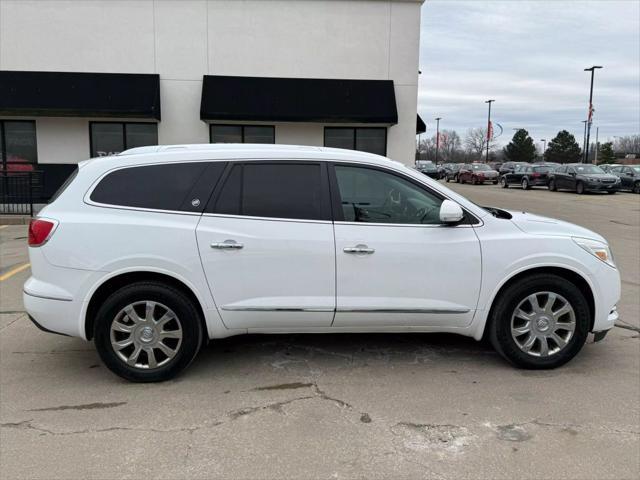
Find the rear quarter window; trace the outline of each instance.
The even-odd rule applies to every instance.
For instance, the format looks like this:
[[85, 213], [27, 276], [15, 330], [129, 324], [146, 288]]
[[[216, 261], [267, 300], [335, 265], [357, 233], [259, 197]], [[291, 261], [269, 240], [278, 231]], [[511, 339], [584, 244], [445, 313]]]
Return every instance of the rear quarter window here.
[[201, 212], [224, 169], [225, 164], [216, 162], [193, 162], [137, 166], [120, 169], [110, 173], [101, 179], [90, 195], [91, 201], [108, 205], [161, 210]]

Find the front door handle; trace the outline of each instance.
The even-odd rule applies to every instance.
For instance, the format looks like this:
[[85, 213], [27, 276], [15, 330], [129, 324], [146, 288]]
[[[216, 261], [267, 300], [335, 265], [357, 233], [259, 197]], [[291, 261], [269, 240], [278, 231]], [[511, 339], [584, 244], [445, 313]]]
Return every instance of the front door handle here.
[[342, 250], [346, 253], [351, 254], [372, 254], [376, 251], [374, 250], [376, 249], [370, 248], [366, 245], [362, 244], [359, 244], [354, 247], [346, 247]]
[[225, 240], [224, 242], [214, 243], [210, 244], [211, 248], [218, 249], [228, 250], [235, 249], [241, 249], [245, 246], [241, 243], [239, 243], [234, 240]]

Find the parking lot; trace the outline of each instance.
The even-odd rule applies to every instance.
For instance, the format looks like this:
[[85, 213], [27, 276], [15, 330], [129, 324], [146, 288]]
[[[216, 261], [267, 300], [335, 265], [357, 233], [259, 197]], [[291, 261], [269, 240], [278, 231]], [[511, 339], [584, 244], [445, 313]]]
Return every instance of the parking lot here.
[[604, 235], [610, 242], [623, 279], [619, 326], [597, 345], [590, 339], [581, 353], [565, 367], [551, 371], [516, 371], [485, 345], [453, 335], [413, 334], [244, 336], [212, 342], [181, 377], [163, 384], [130, 384], [103, 368], [91, 343], [38, 331], [24, 316], [20, 287], [29, 275], [25, 226], [0, 226], [0, 473], [2, 478], [344, 478], [639, 478], [640, 466], [640, 195], [587, 195], [512, 188], [448, 184], [479, 204], [533, 212], [577, 223]]

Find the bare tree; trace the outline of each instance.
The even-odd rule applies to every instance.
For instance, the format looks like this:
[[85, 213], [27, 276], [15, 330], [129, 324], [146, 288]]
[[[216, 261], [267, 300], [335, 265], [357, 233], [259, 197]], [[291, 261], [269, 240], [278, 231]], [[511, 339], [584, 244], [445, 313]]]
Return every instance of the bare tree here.
[[440, 149], [440, 156], [444, 162], [454, 162], [460, 155], [461, 145], [461, 141], [460, 137], [455, 130], [444, 130], [441, 132]]
[[640, 135], [629, 135], [615, 138], [614, 142], [613, 147], [616, 152], [620, 154], [640, 154]]
[[482, 154], [486, 151], [487, 141], [487, 133], [486, 128], [473, 128], [468, 130], [464, 142], [465, 147], [468, 152], [476, 156], [476, 160], [482, 160]]

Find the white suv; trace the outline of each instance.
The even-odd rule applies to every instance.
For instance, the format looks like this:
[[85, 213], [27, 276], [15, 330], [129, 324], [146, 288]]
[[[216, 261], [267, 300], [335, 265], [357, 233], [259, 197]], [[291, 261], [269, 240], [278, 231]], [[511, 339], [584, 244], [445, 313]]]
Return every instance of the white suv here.
[[132, 381], [157, 381], [170, 378], [187, 367], [207, 340], [245, 333], [326, 332], [452, 332], [480, 339], [485, 335], [502, 355], [520, 368], [551, 368], [564, 364], [580, 351], [590, 331], [599, 341], [614, 325], [621, 281], [606, 241], [596, 233], [562, 221], [479, 206], [416, 171], [382, 157], [348, 150], [274, 145], [187, 145], [145, 147], [81, 163], [74, 177], [30, 225], [29, 240], [32, 275], [24, 285], [24, 304], [33, 322], [44, 330], [93, 340], [102, 359], [113, 372]]

